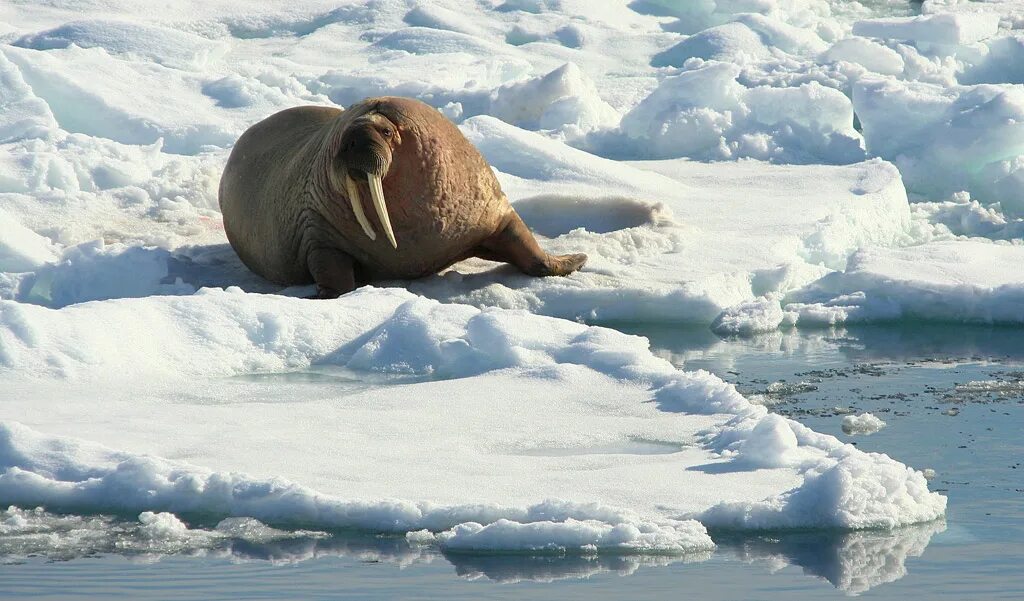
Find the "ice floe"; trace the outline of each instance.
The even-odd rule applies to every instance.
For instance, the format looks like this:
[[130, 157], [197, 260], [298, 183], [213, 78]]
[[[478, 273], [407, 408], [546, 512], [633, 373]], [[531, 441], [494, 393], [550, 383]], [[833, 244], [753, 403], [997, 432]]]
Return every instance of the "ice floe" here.
[[[550, 544], [654, 552], [708, 549], [712, 543], [697, 522], [729, 524], [738, 511], [758, 518], [744, 527], [837, 526], [859, 528], [897, 525], [938, 518], [944, 511], [945, 497], [928, 492], [922, 475], [882, 455], [867, 454], [752, 405], [733, 388], [707, 372], [681, 372], [649, 353], [646, 340], [605, 329], [514, 311], [439, 304], [401, 291], [366, 289], [329, 304], [234, 291], [85, 303], [55, 310], [3, 300], [2, 368], [10, 396], [3, 405], [1, 495], [11, 503], [73, 511], [164, 511], [252, 517], [268, 523], [315, 528], [358, 528], [389, 532], [454, 530], [440, 544], [497, 547], [500, 536], [510, 548], [542, 547], [544, 535]], [[306, 370], [312, 366], [410, 376], [386, 386], [341, 380], [290, 386], [224, 377]], [[666, 452], [631, 452], [632, 441], [657, 441]], [[51, 397], [73, 383], [74, 394], [55, 412]], [[184, 429], [176, 417], [185, 405], [195, 427]], [[888, 495], [864, 497], [881, 477]], [[505, 524], [481, 531], [502, 518], [524, 526]]]

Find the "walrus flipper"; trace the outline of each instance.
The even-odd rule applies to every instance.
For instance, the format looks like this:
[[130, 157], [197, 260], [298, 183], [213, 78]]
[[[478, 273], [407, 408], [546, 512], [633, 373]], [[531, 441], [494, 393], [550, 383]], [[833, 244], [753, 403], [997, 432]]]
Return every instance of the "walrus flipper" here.
[[512, 210], [503, 227], [496, 234], [482, 242], [478, 248], [474, 249], [473, 255], [489, 260], [502, 261], [512, 264], [528, 275], [540, 277], [547, 276], [565, 276], [581, 268], [587, 260], [586, 254], [554, 255], [548, 254], [541, 249], [532, 233], [519, 216]]
[[307, 255], [307, 266], [312, 277], [317, 286], [317, 293], [311, 298], [322, 299], [332, 299], [355, 289], [356, 285], [354, 267], [354, 262], [351, 256], [340, 250], [324, 246], [319, 246], [310, 250]]

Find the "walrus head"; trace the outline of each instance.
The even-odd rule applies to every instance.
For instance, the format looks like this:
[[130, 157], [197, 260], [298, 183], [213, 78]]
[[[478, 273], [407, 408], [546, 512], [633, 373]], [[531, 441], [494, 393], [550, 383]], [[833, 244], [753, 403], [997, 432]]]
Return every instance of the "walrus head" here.
[[385, 234], [393, 247], [397, 249], [397, 243], [388, 212], [381, 181], [390, 169], [394, 150], [401, 142], [399, 127], [392, 119], [372, 109], [348, 122], [342, 131], [335, 163], [332, 168], [332, 178], [342, 184], [356, 218], [366, 235], [372, 240], [376, 240], [376, 233], [365, 214], [357, 181], [367, 181], [373, 206]]

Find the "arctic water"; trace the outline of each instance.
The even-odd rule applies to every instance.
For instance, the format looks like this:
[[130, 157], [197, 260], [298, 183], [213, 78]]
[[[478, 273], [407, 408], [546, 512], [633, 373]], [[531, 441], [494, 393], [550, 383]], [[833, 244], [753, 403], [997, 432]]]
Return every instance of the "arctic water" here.
[[[353, 532], [295, 533], [286, 538], [232, 537], [229, 532], [206, 545], [152, 548], [138, 543], [135, 516], [53, 516], [37, 533], [0, 536], [0, 597], [41, 599], [130, 597], [139, 599], [330, 598], [660, 599], [698, 594], [704, 599], [815, 599], [853, 595], [882, 599], [1014, 599], [1024, 588], [1017, 560], [1024, 554], [1024, 347], [1019, 329], [926, 324], [909, 324], [775, 333], [756, 337], [723, 339], [704, 329], [626, 326], [620, 328], [649, 337], [656, 352], [688, 370], [708, 369], [780, 413], [866, 450], [889, 453], [917, 469], [932, 469], [930, 487], [949, 497], [946, 519], [895, 530], [732, 532], [711, 529], [716, 551], [684, 557], [606, 554], [582, 556], [452, 553], [411, 545], [405, 538]], [[869, 412], [883, 420], [885, 427], [869, 436], [843, 433], [842, 417]], [[593, 449], [593, 453], [655, 453], [672, 451], [640, 443], [633, 447]], [[293, 378], [315, 383], [318, 377], [292, 374], [279, 383], [287, 387]]]

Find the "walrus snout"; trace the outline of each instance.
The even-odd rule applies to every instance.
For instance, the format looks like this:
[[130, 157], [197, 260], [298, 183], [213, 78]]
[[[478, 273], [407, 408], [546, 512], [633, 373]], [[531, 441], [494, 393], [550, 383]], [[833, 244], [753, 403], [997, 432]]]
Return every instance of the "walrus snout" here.
[[363, 126], [365, 127], [350, 128], [342, 138], [339, 154], [340, 162], [350, 170], [355, 170], [384, 177], [389, 167], [391, 160], [391, 148], [373, 126]]
[[394, 141], [398, 134], [391, 125], [378, 123], [370, 118], [358, 120], [343, 133], [338, 158], [344, 169], [345, 188], [355, 217], [366, 235], [372, 240], [376, 240], [376, 234], [364, 211], [357, 181], [366, 178], [373, 206], [386, 236], [393, 247], [397, 250], [397, 243], [388, 213], [381, 180], [387, 173], [391, 165], [392, 153], [389, 140]]

